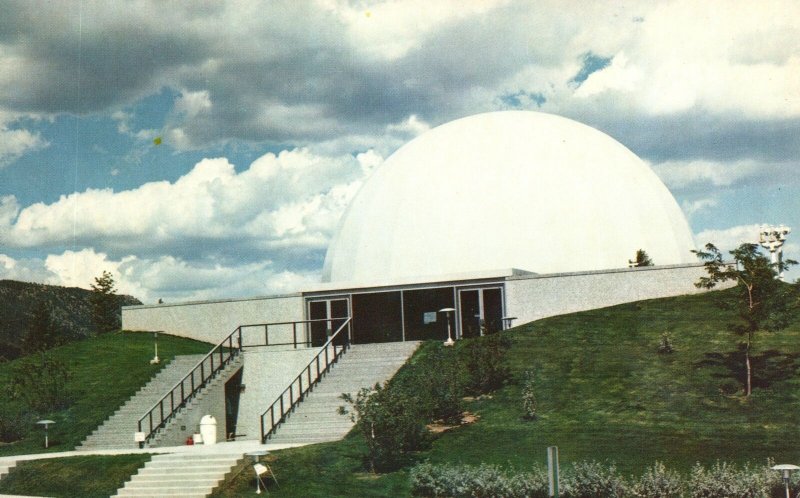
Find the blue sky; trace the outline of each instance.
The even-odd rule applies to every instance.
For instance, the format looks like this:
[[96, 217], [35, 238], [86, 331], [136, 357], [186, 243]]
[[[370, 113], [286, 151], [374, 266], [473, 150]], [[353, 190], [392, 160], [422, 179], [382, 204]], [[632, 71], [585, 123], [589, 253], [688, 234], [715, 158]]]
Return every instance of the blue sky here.
[[[711, 241], [726, 249], [756, 237], [759, 223], [800, 226], [799, 176], [800, 138], [800, 4], [793, 1], [737, 2], [635, 2], [423, 1], [191, 2], [187, 3], [62, 1], [49, 3], [0, 1], [0, 257], [0, 278], [85, 287], [105, 269], [114, 272], [120, 290], [150, 302], [260, 295], [294, 290], [319, 279], [326, 246], [346, 205], [370, 172], [403, 143], [433, 127], [462, 116], [500, 109], [528, 109], [558, 114], [589, 124], [609, 134], [643, 158], [665, 182], [684, 211], [699, 244]], [[800, 259], [795, 233], [786, 244], [786, 256]]]

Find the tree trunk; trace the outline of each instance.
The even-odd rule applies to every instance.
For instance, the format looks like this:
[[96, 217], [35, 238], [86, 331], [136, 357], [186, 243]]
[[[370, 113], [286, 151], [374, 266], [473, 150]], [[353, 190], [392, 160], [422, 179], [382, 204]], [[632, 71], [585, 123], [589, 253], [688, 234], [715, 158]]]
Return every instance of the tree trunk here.
[[746, 347], [745, 353], [746, 357], [746, 397], [750, 397], [752, 390], [752, 368], [751, 363], [750, 352], [752, 340], [752, 332], [748, 331]]

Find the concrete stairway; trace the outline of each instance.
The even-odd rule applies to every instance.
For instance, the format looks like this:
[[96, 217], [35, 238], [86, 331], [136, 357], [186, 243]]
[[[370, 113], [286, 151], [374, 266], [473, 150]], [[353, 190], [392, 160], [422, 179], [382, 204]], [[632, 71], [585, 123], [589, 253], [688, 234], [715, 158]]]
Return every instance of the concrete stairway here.
[[361, 388], [370, 387], [390, 379], [415, 351], [419, 342], [400, 342], [360, 345], [354, 345], [294, 410], [267, 443], [314, 443], [337, 440], [343, 438], [353, 426], [348, 416], [337, 414], [338, 408], [346, 403], [340, 397], [342, 393], [356, 394]]
[[[245, 355], [239, 354], [229, 363], [211, 380], [207, 382], [204, 388], [182, 408], [176, 411], [175, 416], [169, 420], [163, 428], [158, 430], [146, 446], [152, 448], [163, 446], [171, 446], [183, 444], [187, 432], [180, 430], [181, 426], [191, 427], [195, 424], [186, 421], [194, 419], [198, 424], [202, 414], [195, 411], [198, 406], [202, 406], [206, 396], [220, 396], [220, 405], [224, 410], [224, 385], [234, 372], [242, 367]], [[218, 423], [225, 424], [225, 419], [221, 418]]]
[[134, 433], [136, 432], [138, 419], [189, 372], [205, 355], [186, 355], [175, 357], [172, 361], [164, 366], [153, 378], [84, 440], [76, 449], [87, 451], [110, 449], [138, 448], [138, 444], [134, 442]]
[[203, 451], [208, 449], [199, 447], [195, 452], [156, 455], [127, 482], [114, 496], [125, 497], [206, 497], [226, 476], [244, 458], [241, 452]]

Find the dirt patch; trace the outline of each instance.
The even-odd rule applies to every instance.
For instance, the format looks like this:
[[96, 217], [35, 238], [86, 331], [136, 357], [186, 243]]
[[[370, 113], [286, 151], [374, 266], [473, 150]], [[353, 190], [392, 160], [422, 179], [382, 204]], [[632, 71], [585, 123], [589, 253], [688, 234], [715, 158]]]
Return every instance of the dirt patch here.
[[478, 415], [466, 411], [462, 413], [460, 424], [446, 424], [441, 420], [426, 425], [428, 430], [433, 433], [441, 433], [460, 426], [467, 425], [477, 422], [480, 418]]

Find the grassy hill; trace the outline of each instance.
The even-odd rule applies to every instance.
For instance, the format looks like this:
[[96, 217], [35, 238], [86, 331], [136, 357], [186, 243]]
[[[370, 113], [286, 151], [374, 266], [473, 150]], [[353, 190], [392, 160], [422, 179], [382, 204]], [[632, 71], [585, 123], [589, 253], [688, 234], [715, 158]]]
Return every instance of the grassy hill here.
[[[73, 338], [81, 338], [91, 336], [91, 306], [90, 299], [91, 291], [84, 289], [63, 287], [7, 280], [0, 280], [0, 361], [20, 357], [19, 341], [27, 329], [37, 307], [44, 305], [51, 311], [51, 317], [62, 333]], [[141, 304], [140, 301], [130, 296], [121, 295], [117, 297], [120, 306]]]
[[[484, 462], [522, 469], [545, 462], [547, 446], [559, 446], [562, 465], [583, 460], [613, 461], [623, 473], [640, 473], [657, 459], [684, 473], [696, 462], [711, 464], [718, 460], [763, 463], [768, 456], [782, 462], [800, 462], [797, 440], [800, 435], [800, 326], [796, 322], [785, 331], [759, 336], [755, 356], [756, 389], [750, 400], [742, 397], [742, 375], [735, 337], [725, 327], [733, 318], [713, 305], [719, 293], [647, 301], [541, 320], [506, 332], [514, 344], [507, 357], [514, 379], [490, 398], [469, 402], [468, 409], [480, 417], [476, 423], [445, 432], [436, 439], [431, 448], [415, 456], [417, 462], [478, 464]], [[274, 452], [272, 466], [282, 486], [269, 491], [275, 496], [408, 496], [408, 469], [380, 476], [370, 476], [363, 471], [363, 445], [353, 433], [345, 441]], [[525, 371], [534, 371], [539, 418], [535, 422], [523, 419], [520, 385]], [[240, 496], [254, 484], [243, 476], [217, 496]], [[675, 350], [671, 355], [657, 352], [662, 333], [668, 332]], [[439, 344], [427, 343], [415, 357], [418, 361]]]
[[[3, 400], [0, 404], [0, 418], [23, 426], [23, 439], [7, 444], [0, 444], [0, 455], [43, 452], [43, 430], [33, 424], [39, 417], [52, 419], [57, 422], [50, 430], [50, 451], [62, 451], [71, 450], [155, 374], [163, 365], [150, 365], [149, 361], [153, 355], [153, 338], [149, 333], [116, 332], [75, 342], [50, 350], [49, 355], [69, 366], [70, 376], [65, 385], [66, 392], [74, 402], [64, 409], [46, 413], [33, 413], [24, 407], [20, 400], [11, 400], [2, 392]], [[211, 349], [211, 344], [159, 334], [159, 356], [165, 362], [176, 355], [206, 353]], [[38, 361], [38, 356], [34, 355], [0, 364], [0, 386], [8, 386], [14, 370], [24, 363]]]
[[[614, 461], [624, 474], [638, 474], [658, 460], [685, 474], [694, 463], [712, 464], [717, 461], [763, 463], [768, 456], [782, 463], [800, 463], [800, 324], [794, 323], [784, 331], [759, 335], [754, 356], [756, 388], [750, 399], [742, 397], [742, 371], [735, 337], [726, 328], [734, 317], [714, 305], [721, 293], [715, 293], [647, 301], [546, 319], [505, 332], [513, 343], [507, 357], [513, 380], [490, 397], [469, 401], [466, 408], [480, 417], [477, 422], [439, 434], [429, 448], [414, 456], [415, 462], [450, 463], [491, 463], [522, 470], [545, 463], [545, 447], [558, 445], [563, 468], [582, 460]], [[355, 433], [342, 441], [273, 452], [269, 457], [281, 487], [270, 486], [271, 496], [409, 496], [409, 467], [376, 477], [364, 471], [364, 445]], [[127, 334], [108, 338], [109, 355], [101, 354], [106, 343], [79, 342], [63, 350], [79, 359], [87, 377], [92, 367], [109, 377], [109, 382], [138, 383], [126, 380], [132, 368], [145, 368], [151, 354], [149, 338]], [[533, 421], [523, 419], [521, 384], [525, 371], [534, 371], [539, 418]], [[253, 494], [252, 473], [246, 471], [217, 493], [218, 498]], [[428, 342], [403, 369], [407, 372], [416, 368], [441, 344]], [[80, 401], [82, 409], [69, 411], [62, 420], [70, 420], [102, 397], [86, 391]], [[123, 349], [137, 352], [129, 365], [102, 362]], [[675, 350], [671, 355], [657, 353], [661, 336], [667, 331]], [[84, 421], [79, 429], [89, 431], [95, 422]], [[71, 437], [62, 432], [57, 439]], [[108, 375], [124, 371], [126, 375]]]

